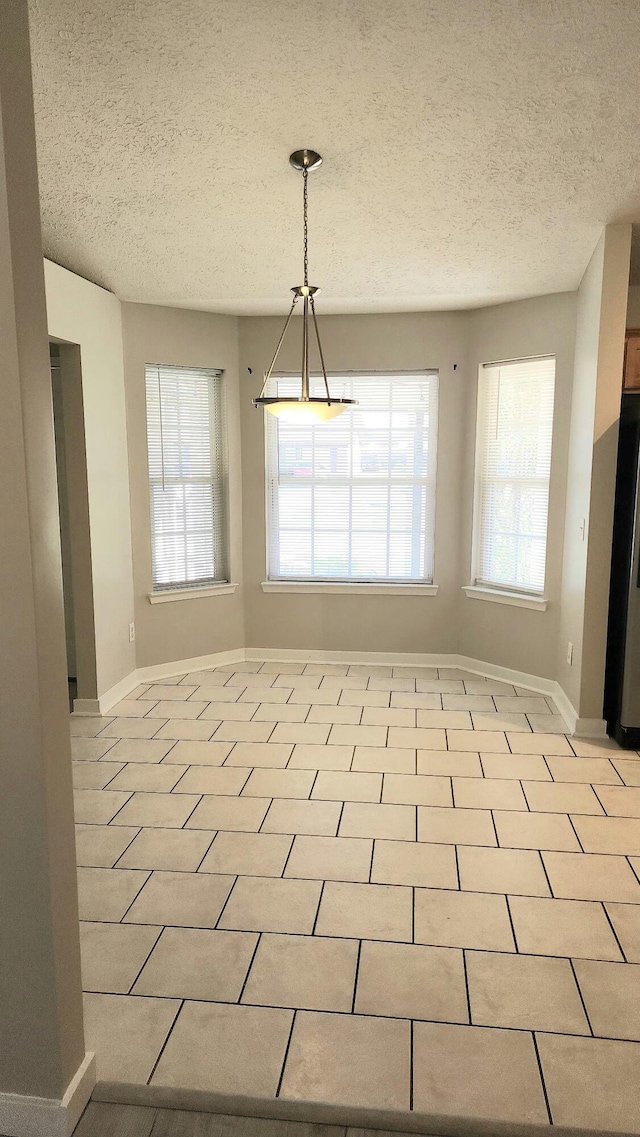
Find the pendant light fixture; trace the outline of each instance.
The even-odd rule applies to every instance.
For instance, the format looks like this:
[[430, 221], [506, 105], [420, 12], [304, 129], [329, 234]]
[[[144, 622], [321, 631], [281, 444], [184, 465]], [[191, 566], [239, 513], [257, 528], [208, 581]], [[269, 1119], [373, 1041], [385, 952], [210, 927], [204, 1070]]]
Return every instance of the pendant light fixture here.
[[[315, 296], [320, 288], [310, 285], [308, 279], [308, 173], [322, 165], [322, 156], [313, 150], [303, 149], [290, 155], [290, 164], [303, 174], [303, 284], [292, 287], [293, 299], [292, 304], [270, 365], [264, 376], [264, 381], [260, 396], [252, 400], [255, 407], [261, 407], [284, 420], [314, 423], [326, 421], [335, 417], [348, 407], [355, 404], [357, 400], [332, 397], [330, 393], [315, 308]], [[271, 377], [297, 303], [303, 298], [302, 339], [301, 395], [296, 397], [265, 396], [265, 392]], [[317, 345], [326, 394], [321, 397], [311, 397], [309, 384], [310, 314]]]

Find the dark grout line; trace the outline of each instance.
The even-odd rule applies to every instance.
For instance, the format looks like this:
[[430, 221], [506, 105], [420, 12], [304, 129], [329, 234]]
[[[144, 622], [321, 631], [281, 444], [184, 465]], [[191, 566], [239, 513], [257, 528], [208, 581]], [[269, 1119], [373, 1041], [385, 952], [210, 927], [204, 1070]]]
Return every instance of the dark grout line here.
[[[276, 799], [272, 798], [269, 799], [265, 798], [260, 800], [269, 800], [269, 804], [266, 809], [262, 819], [258, 828], [256, 832], [260, 833], [264, 832], [262, 828], [266, 821], [269, 813]], [[292, 800], [290, 799], [278, 799], [281, 800]]]
[[577, 990], [591, 1037], [594, 1037], [594, 1032], [578, 978], [575, 969], [573, 958], [569, 958], [569, 963]]
[[369, 870], [368, 883], [372, 883], [371, 879], [372, 875], [373, 866], [375, 850], [376, 839], [374, 837], [371, 841], [371, 854], [370, 859]]
[[244, 993], [255, 958], [264, 933], [262, 932], [258, 932], [255, 945], [247, 969], [237, 1000], [238, 1005], [241, 1004]]
[[[598, 802], [603, 811], [603, 816], [617, 816], [615, 815], [608, 815], [606, 807], [600, 797], [598, 791], [598, 786], [602, 784], [598, 783], [588, 783], [591, 787], [592, 791], [595, 795]], [[583, 783], [577, 783], [580, 784], [585, 784]]]
[[343, 800], [341, 803], [341, 808], [339, 814], [336, 830], [335, 837], [338, 837], [340, 832], [340, 827], [341, 825], [346, 803], [347, 802]]
[[[324, 880], [322, 880], [319, 894], [318, 903], [314, 919], [311, 935], [315, 935], [318, 920], [324, 892], [325, 886], [327, 882]], [[287, 878], [290, 879], [296, 879], [294, 878]]]
[[[155, 950], [166, 929], [167, 925], [163, 925], [160, 929], [159, 933], [144, 960], [128, 990], [127, 994], [131, 995], [134, 994], [133, 990], [143, 971]], [[136, 925], [129, 925], [133, 927]]]
[[510, 903], [510, 894], [505, 894], [505, 900], [511, 931], [513, 941], [515, 948], [515, 952], [510, 954], [520, 954], [527, 955], [536, 953], [521, 953], [519, 947], [514, 924]]
[[294, 1008], [293, 1012], [290, 1030], [285, 1048], [282, 1065], [274, 1097], [277, 1099], [280, 1094], [289, 1052], [298, 1011]]
[[548, 759], [546, 755], [542, 755], [543, 762], [549, 772], [552, 783], [555, 782], [555, 779], [552, 771], [549, 765]]
[[[119, 791], [128, 793], [128, 797], [122, 804], [115, 812], [108, 822], [106, 822], [106, 825], [111, 825], [114, 820], [121, 812], [131, 799], [135, 791]], [[81, 791], [75, 791], [78, 792], [83, 792]]]
[[536, 812], [531, 810], [530, 804], [525, 790], [524, 783], [524, 779], [519, 779], [518, 782], [519, 785], [526, 804], [527, 810], [529, 813]]
[[466, 998], [468, 1022], [469, 1025], [474, 1025], [472, 1019], [468, 974], [467, 957], [467, 951], [472, 949], [463, 948], [461, 951], [462, 955], [463, 971]]
[[410, 1019], [410, 1045], [409, 1080], [409, 1110], [413, 1112], [414, 1106], [414, 1021]]
[[183, 999], [180, 1003], [175, 1016], [164, 1041], [162, 1045], [145, 1084], [150, 1085], [158, 1065], [175, 1027], [187, 1000]]
[[218, 835], [218, 832], [215, 832], [211, 840], [208, 844], [206, 849], [195, 870], [196, 874], [200, 871], [201, 867], [209, 853]]
[[546, 864], [542, 855], [542, 850], [533, 850], [537, 853], [542, 866], [547, 885], [549, 889], [549, 893], [551, 898], [555, 898], [548, 873]]
[[604, 912], [605, 917], [610, 927], [615, 940], [622, 956], [623, 962], [628, 963], [629, 962], [621, 941], [616, 931], [615, 926], [610, 916], [607, 906], [607, 902], [599, 901], [600, 905]]
[[[118, 866], [118, 863], [129, 849], [133, 843], [141, 833], [144, 827], [139, 827], [137, 832], [135, 834], [129, 841], [126, 846], [118, 856], [114, 862], [109, 868], [114, 869]], [[110, 866], [78, 866], [76, 867], [108, 867]], [[122, 866], [126, 868], [128, 866]]]
[[[640, 872], [635, 869], [633, 863], [632, 865], [630, 857], [634, 854], [627, 854], [625, 858], [630, 867], [632, 872], [640, 884]], [[612, 855], [618, 855], [616, 854], [609, 854]]]
[[[117, 773], [112, 775], [104, 785], [100, 787], [73, 787], [75, 793], [80, 789], [97, 789], [99, 792], [107, 789], [120, 774], [124, 772], [129, 764], [128, 762], [124, 762], [121, 770], [117, 771]], [[122, 790], [117, 792], [123, 792]]]
[[495, 807], [489, 810], [490, 815], [496, 840], [496, 847], [501, 848], [499, 837], [497, 830], [494, 813]]
[[549, 1121], [550, 1126], [554, 1124], [546, 1086], [543, 1071], [542, 1065], [537, 1042], [536, 1034], [533, 1030], [531, 1033], [541, 1084]]
[[523, 779], [520, 779], [518, 785], [519, 783], [526, 804], [526, 808], [529, 813], [534, 813], [539, 811], [532, 811], [529, 802], [526, 789], [523, 783]]
[[351, 1013], [352, 1015], [356, 1013], [355, 1009], [357, 993], [362, 946], [363, 941], [360, 938], [357, 942], [356, 964], [354, 976], [354, 982], [351, 1007]]
[[585, 851], [578, 833], [574, 823], [573, 818], [571, 814], [566, 814], [567, 818], [572, 829], [575, 835], [582, 853], [585, 853]]
[[239, 874], [215, 874], [218, 875], [235, 875], [235, 878], [230, 888], [226, 898], [222, 906], [218, 916], [213, 930], [227, 930], [225, 929], [220, 929], [220, 921], [223, 916], [236, 887], [237, 883], [240, 878]]
[[[291, 835], [291, 841], [283, 867], [279, 878], [274, 879], [285, 879], [286, 870], [295, 844], [296, 839], [296, 835]], [[299, 879], [297, 878], [286, 878], [287, 879]]]
[[124, 923], [126, 917], [151, 878], [154, 870], [133, 870], [147, 873], [146, 879], [142, 883], [129, 904], [118, 921], [114, 921], [114, 923]]
[[[415, 946], [454, 952], [472, 951], [477, 954], [505, 956], [512, 959], [517, 955], [523, 958], [558, 960], [569, 962], [573, 959], [583, 960], [590, 962], [619, 963], [619, 961], [603, 960], [601, 956], [595, 957], [559, 955], [541, 955], [539, 951], [522, 952], [453, 944], [432, 943], [421, 941], [379, 939], [373, 936], [346, 935], [341, 932], [336, 933], [325, 933], [315, 938], [345, 942], [359, 942], [376, 944], [382, 946]], [[312, 939], [312, 933], [292, 932], [278, 930], [253, 928], [227, 928], [223, 929], [200, 925], [172, 924], [163, 925], [147, 921], [126, 923], [125, 927], [147, 927], [178, 930], [232, 933], [244, 936], [251, 934], [266, 935], [274, 935], [295, 939]], [[79, 923], [99, 924], [111, 927], [122, 926], [119, 921], [84, 920]], [[119, 995], [125, 997], [128, 992], [92, 990], [91, 993]], [[232, 1000], [198, 998], [194, 1001], [218, 1002], [234, 1004]], [[146, 997], [174, 999], [180, 997], [173, 995], [155, 995]], [[402, 1018], [407, 1016], [382, 1014], [379, 1017]], [[555, 1033], [566, 1034], [566, 1031], [548, 1031], [545, 1027], [545, 1033]], [[317, 1006], [300, 1009], [318, 1010]], [[514, 1031], [528, 1028], [514, 1027]], [[508, 1029], [496, 1025], [495, 1029]], [[577, 1037], [588, 1037], [579, 1033]], [[487, 1026], [492, 1024], [471, 1024]], [[332, 1012], [344, 1014], [349, 1012]], [[253, 1004], [263, 1006], [269, 1004]]]
[[[198, 795], [192, 795], [198, 797], [198, 800], [193, 807], [186, 818], [181, 827], [177, 827], [184, 831], [188, 822], [191, 818], [200, 805], [203, 800], [205, 796], [203, 793]], [[197, 827], [192, 827], [196, 830], [197, 830]]]
[[[307, 799], [299, 799], [302, 800], [312, 800], [312, 796], [315, 786], [319, 776], [320, 771], [317, 770], [313, 779]], [[322, 799], [313, 799], [314, 800], [324, 800]], [[296, 799], [288, 799], [291, 800], [298, 800]]]

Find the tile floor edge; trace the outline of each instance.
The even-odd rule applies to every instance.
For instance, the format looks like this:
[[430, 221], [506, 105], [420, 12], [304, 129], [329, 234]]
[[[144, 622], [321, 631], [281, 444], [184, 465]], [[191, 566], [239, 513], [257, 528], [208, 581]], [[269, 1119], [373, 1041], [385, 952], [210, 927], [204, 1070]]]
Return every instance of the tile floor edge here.
[[91, 1100], [105, 1103], [144, 1106], [235, 1116], [335, 1125], [401, 1133], [423, 1134], [429, 1137], [552, 1137], [630, 1137], [629, 1131], [595, 1129], [494, 1120], [379, 1109], [281, 1098], [259, 1098], [213, 1092], [103, 1081], [96, 1084]]
[[378, 652], [308, 649], [265, 649], [244, 646], [208, 655], [137, 668], [96, 700], [79, 700], [77, 714], [104, 715], [120, 700], [142, 683], [169, 678], [173, 675], [214, 668], [237, 662], [330, 662], [360, 664], [371, 663], [375, 666], [417, 666], [455, 667], [468, 670], [481, 677], [514, 684], [553, 699], [559, 714], [565, 721], [568, 733], [582, 737], [607, 737], [604, 719], [581, 719], [558, 681], [549, 679], [457, 653], [424, 653]]

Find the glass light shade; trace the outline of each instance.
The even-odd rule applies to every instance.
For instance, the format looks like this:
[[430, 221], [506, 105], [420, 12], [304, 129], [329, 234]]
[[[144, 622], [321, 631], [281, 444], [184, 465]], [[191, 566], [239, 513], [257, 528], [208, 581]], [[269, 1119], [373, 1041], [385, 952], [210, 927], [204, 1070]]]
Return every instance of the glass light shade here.
[[265, 409], [284, 421], [302, 424], [328, 421], [341, 414], [352, 401], [346, 402], [327, 402], [319, 400], [288, 400], [284, 399], [265, 404]]

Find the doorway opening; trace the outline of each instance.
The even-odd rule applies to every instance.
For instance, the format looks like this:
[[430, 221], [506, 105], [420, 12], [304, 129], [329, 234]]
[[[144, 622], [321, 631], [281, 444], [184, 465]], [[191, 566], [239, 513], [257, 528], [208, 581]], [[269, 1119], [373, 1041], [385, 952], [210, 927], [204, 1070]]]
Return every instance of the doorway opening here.
[[81, 366], [79, 345], [50, 340], [50, 359], [58, 493], [67, 669], [70, 711], [78, 700], [97, 700], [97, 689], [93, 600], [93, 586]]

